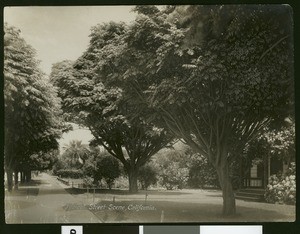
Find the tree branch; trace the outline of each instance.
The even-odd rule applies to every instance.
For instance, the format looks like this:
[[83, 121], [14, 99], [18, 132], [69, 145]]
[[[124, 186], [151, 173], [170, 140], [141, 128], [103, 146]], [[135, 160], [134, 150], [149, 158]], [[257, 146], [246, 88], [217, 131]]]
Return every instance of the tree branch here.
[[258, 60], [259, 61], [270, 51], [281, 42], [290, 36], [288, 35], [284, 37], [279, 40], [275, 43], [268, 49], [262, 54]]

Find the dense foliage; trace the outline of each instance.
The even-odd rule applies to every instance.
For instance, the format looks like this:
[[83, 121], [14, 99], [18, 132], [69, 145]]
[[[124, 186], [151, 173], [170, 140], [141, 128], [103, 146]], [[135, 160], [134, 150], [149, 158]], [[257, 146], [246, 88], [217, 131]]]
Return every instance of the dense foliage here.
[[61, 169], [57, 171], [56, 170], [56, 175], [63, 178], [66, 178], [79, 179], [83, 177], [83, 173], [82, 170], [78, 169]]
[[251, 154], [252, 158], [259, 158], [261, 159], [263, 155], [268, 155], [272, 157], [276, 157], [286, 161], [288, 165], [295, 160], [295, 124], [293, 120], [287, 119], [285, 123], [279, 128], [266, 128], [261, 135], [252, 141], [247, 144], [243, 150], [245, 154], [247, 154], [249, 159]]
[[157, 183], [158, 179], [158, 173], [157, 169], [153, 164], [149, 163], [145, 164], [147, 165], [142, 166], [139, 170], [138, 175], [138, 179], [141, 184], [142, 189], [147, 190], [151, 185], [155, 185]]
[[105, 181], [109, 189], [111, 189], [114, 183], [115, 179], [119, 177], [121, 173], [119, 162], [117, 159], [110, 155], [107, 155], [102, 158], [97, 166], [98, 166], [100, 173], [101, 176]]
[[189, 167], [188, 158], [185, 150], [185, 146], [177, 143], [176, 146], [178, 147], [171, 149], [165, 149], [160, 151], [155, 157], [153, 161], [154, 164], [158, 169], [159, 184], [169, 190], [177, 189], [181, 189], [186, 187], [189, 175]]
[[289, 204], [295, 204], [296, 202], [296, 170], [295, 163], [292, 163], [286, 174], [280, 175], [272, 175], [269, 179], [269, 183], [266, 190], [265, 195], [265, 200], [270, 203]]
[[171, 138], [164, 129], [156, 127], [155, 125], [146, 121], [142, 115], [136, 113], [136, 109], [128, 99], [127, 95], [120, 87], [110, 86], [107, 82], [108, 77], [104, 76], [109, 64], [103, 64], [103, 71], [99, 72], [99, 67], [105, 60], [110, 52], [111, 49], [118, 50], [119, 37], [126, 31], [124, 24], [108, 23], [109, 24], [98, 25], [92, 29], [90, 45], [84, 54], [74, 63], [67, 61], [55, 64], [51, 74], [51, 80], [59, 89], [60, 96], [63, 101], [63, 108], [68, 117], [72, 116], [72, 120], [89, 128], [94, 137], [91, 145], [101, 145], [113, 156], [119, 160], [124, 166], [124, 168], [128, 175], [130, 186], [129, 190], [132, 192], [137, 192], [137, 176], [139, 167], [143, 166], [150, 158], [154, 154], [159, 150], [168, 144]]
[[71, 168], [76, 168], [78, 169], [82, 167], [82, 166], [89, 156], [90, 152], [88, 146], [89, 145], [85, 145], [81, 143], [83, 142], [76, 140], [71, 140], [68, 145], [64, 146], [64, 150], [65, 150], [61, 156], [64, 162]]
[[81, 143], [81, 141], [72, 141], [64, 148], [66, 149], [64, 152], [56, 162], [53, 168], [53, 173], [58, 176], [66, 178], [83, 179], [84, 184], [87, 186], [97, 186], [102, 185], [101, 182], [103, 179], [110, 190], [114, 183], [115, 179], [119, 177], [121, 173], [121, 168], [118, 160], [113, 157], [106, 152], [102, 150], [98, 147], [89, 147]]
[[[293, 114], [293, 56], [291, 11], [288, 6], [244, 6], [240, 5], [228, 6], [181, 6], [170, 9], [153, 13], [143, 10], [147, 6], [136, 8], [139, 15], [129, 29], [124, 41], [123, 53], [119, 54], [115, 60], [109, 62], [119, 68], [112, 75], [113, 78], [118, 78], [118, 71], [123, 72], [118, 81], [129, 90], [134, 88], [137, 106], [143, 110], [142, 104], [152, 111], [150, 118], [160, 123], [178, 137], [182, 139], [196, 151], [207, 158], [211, 164], [215, 167], [223, 194], [223, 215], [230, 215], [235, 213], [235, 201], [231, 182], [229, 166], [231, 162], [238, 161], [242, 151], [246, 144], [259, 135], [267, 127], [273, 122], [280, 126], [286, 117]], [[124, 66], [120, 61], [128, 61]]]
[[[12, 182], [12, 171], [18, 172], [23, 170], [24, 166], [26, 167], [28, 176], [33, 168], [30, 166], [38, 167], [38, 165], [32, 164], [30, 157], [36, 158], [37, 155], [41, 155], [48, 152], [58, 148], [57, 140], [61, 134], [62, 124], [60, 120], [60, 104], [53, 87], [47, 80], [39, 68], [39, 63], [36, 59], [34, 49], [21, 37], [20, 30], [5, 24], [4, 29], [5, 33], [4, 40], [4, 96], [5, 118], [5, 167], [8, 178], [8, 189], [11, 190]], [[40, 157], [35, 163], [39, 160], [44, 161]], [[22, 166], [18, 163], [23, 162]]]
[[212, 165], [209, 163], [207, 158], [201, 155], [192, 155], [189, 164], [189, 170], [188, 183], [189, 187], [194, 188], [217, 188], [219, 187], [219, 183], [216, 172]]
[[[234, 215], [236, 210], [230, 170], [231, 165], [237, 165], [247, 144], [260, 135], [271, 126], [282, 126], [285, 118], [293, 115], [293, 46], [291, 9], [285, 5], [208, 5], [206, 6], [180, 6], [170, 7], [160, 10], [154, 6], [138, 6], [133, 10], [138, 14], [134, 22], [127, 25], [123, 23], [109, 23], [95, 26], [92, 30], [90, 44], [85, 53], [74, 63], [58, 64], [52, 74], [52, 81], [60, 88], [65, 112], [72, 113], [79, 121], [90, 129], [95, 138], [94, 143], [103, 145], [109, 153], [121, 161], [129, 176], [130, 190], [136, 191], [137, 169], [148, 161], [150, 157], [167, 144], [171, 139], [166, 136], [169, 131], [175, 137], [184, 141], [200, 155], [205, 157], [215, 170], [223, 193], [223, 215]], [[176, 170], [179, 174], [172, 177], [185, 178], [184, 171]], [[177, 164], [172, 162], [170, 167], [181, 168]], [[125, 147], [127, 155], [122, 152]], [[169, 168], [164, 169], [170, 174]]]
[[[31, 155], [29, 159], [26, 163], [28, 165], [30, 165], [31, 170], [43, 171], [44, 170], [51, 170], [55, 164], [58, 160], [59, 151], [57, 150], [50, 150], [52, 151], [44, 152], [41, 151], [37, 153]], [[20, 167], [23, 168], [23, 165]]]

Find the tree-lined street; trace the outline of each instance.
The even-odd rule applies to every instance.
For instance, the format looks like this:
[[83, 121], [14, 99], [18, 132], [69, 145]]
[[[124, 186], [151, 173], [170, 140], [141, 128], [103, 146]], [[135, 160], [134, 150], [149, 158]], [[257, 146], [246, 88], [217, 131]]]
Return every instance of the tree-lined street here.
[[[21, 30], [7, 22], [4, 26], [4, 81], [5, 133], [4, 164], [6, 176], [6, 219], [10, 223], [47, 222], [71, 222], [190, 221], [225, 221], [232, 218], [236, 221], [258, 221], [258, 217], [266, 221], [294, 220], [294, 207], [296, 203], [295, 124], [293, 30], [292, 8], [287, 5], [176, 5], [169, 6], [140, 5], [132, 7], [123, 21], [105, 20], [90, 27], [89, 42], [82, 54], [71, 60], [67, 55], [63, 60], [52, 63], [51, 73], [45, 74], [41, 69], [36, 50], [23, 38]], [[72, 131], [74, 127], [85, 130], [92, 139], [72, 139], [63, 146], [59, 144], [65, 134]], [[148, 210], [141, 215], [129, 209], [134, 203], [138, 206], [152, 201], [153, 210]], [[92, 188], [96, 190], [92, 201], [97, 209], [88, 209], [90, 195], [84, 193]], [[57, 31], [56, 24], [53, 29], [47, 29], [54, 36], [65, 32]], [[115, 210], [109, 210], [110, 201], [118, 205]], [[75, 204], [85, 209], [74, 209], [68, 204]], [[32, 179], [32, 174], [39, 172], [45, 172]], [[75, 181], [77, 189], [67, 187]], [[272, 203], [261, 206], [257, 201]], [[266, 214], [264, 218], [256, 213], [261, 211]], [[252, 204], [238, 199], [253, 200]], [[68, 14], [60, 16], [63, 22]]]

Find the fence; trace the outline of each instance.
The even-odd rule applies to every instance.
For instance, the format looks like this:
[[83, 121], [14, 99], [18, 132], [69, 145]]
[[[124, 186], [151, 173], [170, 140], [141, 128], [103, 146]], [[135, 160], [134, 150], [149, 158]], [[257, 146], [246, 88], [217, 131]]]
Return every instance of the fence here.
[[57, 177], [57, 180], [68, 186], [71, 186], [72, 188], [81, 189], [103, 189], [103, 187], [97, 187], [88, 185], [84, 183], [76, 183], [67, 179], [61, 178], [62, 177]]
[[263, 187], [263, 182], [262, 178], [245, 178], [244, 181], [244, 187], [250, 187], [259, 188]]

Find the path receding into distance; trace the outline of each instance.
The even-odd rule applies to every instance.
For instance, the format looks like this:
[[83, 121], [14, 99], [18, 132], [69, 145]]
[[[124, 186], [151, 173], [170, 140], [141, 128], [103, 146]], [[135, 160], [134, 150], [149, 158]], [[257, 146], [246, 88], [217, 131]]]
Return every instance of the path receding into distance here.
[[[63, 185], [53, 177], [45, 173], [42, 173], [33, 179], [31, 184], [19, 187], [19, 191], [14, 191], [10, 194], [5, 190], [5, 215], [6, 223], [100, 223], [99, 219], [82, 204], [82, 201], [68, 193]], [[83, 208], [80, 209], [69, 209], [72, 205]]]

